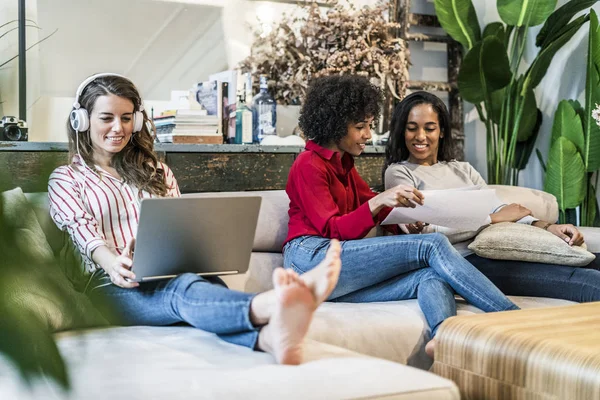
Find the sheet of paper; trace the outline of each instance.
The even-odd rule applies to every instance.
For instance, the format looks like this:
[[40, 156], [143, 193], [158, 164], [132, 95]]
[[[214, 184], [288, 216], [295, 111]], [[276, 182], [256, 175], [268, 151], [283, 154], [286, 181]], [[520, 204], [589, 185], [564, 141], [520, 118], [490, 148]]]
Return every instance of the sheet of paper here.
[[[493, 209], [501, 202], [498, 198], [494, 189], [473, 190], [466, 188], [459, 189], [422, 191], [424, 198], [424, 205], [413, 208], [395, 207], [382, 223], [384, 225], [413, 223], [418, 221], [451, 228], [470, 230], [475, 230], [482, 226]], [[469, 187], [474, 189], [478, 187]]]

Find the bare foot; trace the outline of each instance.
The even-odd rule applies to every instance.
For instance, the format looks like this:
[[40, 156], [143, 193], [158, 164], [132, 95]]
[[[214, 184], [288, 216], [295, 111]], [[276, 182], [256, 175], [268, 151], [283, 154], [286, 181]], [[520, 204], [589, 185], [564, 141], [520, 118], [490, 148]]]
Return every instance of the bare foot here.
[[425, 349], [426, 354], [433, 359], [434, 357], [435, 350], [436, 344], [435, 338], [433, 339], [432, 339], [426, 344]]
[[289, 365], [297, 365], [301, 363], [303, 358], [303, 341], [311, 322], [313, 314], [318, 305], [312, 292], [299, 276], [294, 272], [277, 268], [273, 274], [273, 281], [276, 300], [275, 308], [269, 322], [260, 332], [257, 346], [264, 351], [273, 355], [278, 363]]
[[300, 277], [312, 291], [319, 305], [320, 304], [327, 299], [336, 286], [339, 276], [341, 268], [341, 245], [339, 241], [335, 239], [331, 239], [329, 248], [323, 261], [313, 269], [301, 275]]

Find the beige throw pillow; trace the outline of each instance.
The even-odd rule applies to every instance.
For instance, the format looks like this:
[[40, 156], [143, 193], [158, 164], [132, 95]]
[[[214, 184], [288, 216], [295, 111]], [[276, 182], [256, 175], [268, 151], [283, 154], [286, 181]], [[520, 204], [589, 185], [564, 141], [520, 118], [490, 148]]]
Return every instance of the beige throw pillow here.
[[533, 226], [522, 224], [505, 222], [492, 225], [482, 230], [468, 247], [478, 255], [485, 258], [523, 261], [572, 266], [585, 266], [595, 259], [595, 255], [586, 250], [585, 243], [582, 247], [576, 246], [570, 246], [560, 238], [549, 232]]

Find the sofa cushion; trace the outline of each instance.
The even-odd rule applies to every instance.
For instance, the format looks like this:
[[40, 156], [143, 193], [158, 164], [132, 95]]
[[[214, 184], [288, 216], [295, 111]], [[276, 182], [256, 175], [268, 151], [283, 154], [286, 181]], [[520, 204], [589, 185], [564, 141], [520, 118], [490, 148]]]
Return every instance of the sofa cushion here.
[[2, 206], [3, 220], [15, 227], [16, 243], [21, 253], [26, 253], [40, 263], [48, 263], [53, 261], [53, 253], [47, 241], [44, 233], [33, 210], [30, 205], [21, 188], [17, 188], [1, 193], [2, 199]]
[[558, 220], [558, 203], [553, 195], [543, 191], [524, 187], [504, 185], [490, 185], [489, 188], [496, 190], [496, 194], [503, 202], [508, 204], [513, 203], [521, 204], [530, 210], [533, 216], [544, 221], [554, 222]]
[[574, 266], [585, 266], [595, 259], [595, 255], [591, 253], [581, 246], [571, 246], [563, 240], [550, 232], [528, 225], [505, 222], [492, 225], [482, 230], [468, 247], [481, 257], [502, 260], [511, 260]]
[[[276, 365], [270, 355], [227, 343], [208, 333], [189, 327], [120, 327], [79, 332], [68, 332], [57, 336], [58, 345], [71, 374], [72, 390], [68, 395], [69, 399], [201, 399], [398, 399], [459, 399], [459, 393], [452, 382], [427, 372], [390, 362], [368, 357], [332, 346], [311, 341], [306, 342], [307, 363], [293, 367]], [[10, 366], [0, 362], [0, 398], [60, 398], [61, 393], [46, 380], [41, 380], [30, 390], [15, 383], [16, 377], [9, 378]]]

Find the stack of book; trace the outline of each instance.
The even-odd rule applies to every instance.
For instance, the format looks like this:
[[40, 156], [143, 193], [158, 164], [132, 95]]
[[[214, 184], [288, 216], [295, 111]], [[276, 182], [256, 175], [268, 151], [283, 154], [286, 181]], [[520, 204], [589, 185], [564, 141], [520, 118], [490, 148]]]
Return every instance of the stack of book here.
[[209, 115], [206, 109], [179, 109], [178, 110], [163, 113], [163, 115], [154, 118], [154, 122], [157, 132], [157, 138], [159, 142], [164, 143], [197, 144], [223, 144], [223, 139], [219, 117], [216, 115]]

